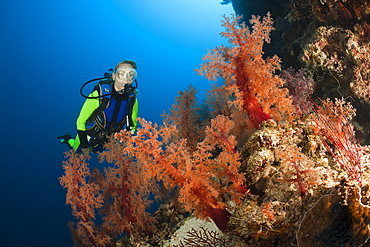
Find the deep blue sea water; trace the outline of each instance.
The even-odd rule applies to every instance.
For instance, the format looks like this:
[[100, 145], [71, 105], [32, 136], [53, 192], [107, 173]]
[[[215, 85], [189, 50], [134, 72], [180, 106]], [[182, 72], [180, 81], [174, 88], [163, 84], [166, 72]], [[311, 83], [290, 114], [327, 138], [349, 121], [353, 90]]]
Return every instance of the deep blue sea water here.
[[191, 82], [197, 89], [201, 90], [200, 97], [209, 86], [209, 82], [195, 73], [206, 51], [225, 42], [218, 34], [223, 30], [220, 23], [221, 15], [233, 13], [231, 5], [219, 5], [220, 0], [138, 0], [134, 1], [120, 0], [34, 0], [32, 1], [1, 1], [0, 8], [0, 102], [1, 109], [0, 128], [0, 246], [9, 247], [64, 247], [73, 245], [66, 224], [72, 220], [69, 206], [65, 205], [65, 191], [60, 185], [58, 179], [62, 174], [63, 152], [67, 151], [67, 146], [60, 144], [56, 137], [67, 132], [75, 133], [75, 121], [84, 99], [79, 94], [80, 86], [88, 80], [103, 76], [102, 74], [122, 59], [133, 59], [138, 63], [139, 83], [140, 116], [155, 122], [160, 122], [163, 111], [170, 108], [178, 91], [186, 89]]

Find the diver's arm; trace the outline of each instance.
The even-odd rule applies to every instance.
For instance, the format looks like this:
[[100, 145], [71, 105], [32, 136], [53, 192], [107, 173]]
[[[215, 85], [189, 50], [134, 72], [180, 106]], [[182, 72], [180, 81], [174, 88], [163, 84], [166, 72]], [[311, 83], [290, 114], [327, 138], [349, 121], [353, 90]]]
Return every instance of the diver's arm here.
[[[99, 100], [98, 98], [94, 99], [91, 99], [87, 98], [82, 107], [79, 115], [76, 122], [77, 129], [80, 141], [80, 144], [81, 148], [85, 148], [89, 147], [86, 131], [86, 122], [94, 111], [99, 107]], [[99, 96], [98, 92], [94, 91], [88, 96], [91, 97], [95, 97]]]
[[138, 100], [136, 97], [135, 101], [134, 105], [133, 105], [131, 117], [133, 125], [132, 129], [132, 133], [135, 133], [137, 129], [138, 117]]

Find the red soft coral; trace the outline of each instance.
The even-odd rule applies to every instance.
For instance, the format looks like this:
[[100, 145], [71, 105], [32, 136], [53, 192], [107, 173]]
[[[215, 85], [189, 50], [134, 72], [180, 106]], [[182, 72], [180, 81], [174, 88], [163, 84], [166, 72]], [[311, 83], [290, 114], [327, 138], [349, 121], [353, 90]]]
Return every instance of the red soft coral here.
[[315, 113], [311, 115], [317, 126], [318, 135], [322, 137], [324, 144], [329, 152], [330, 152], [341, 167], [348, 175], [353, 180], [361, 186], [362, 181], [363, 163], [368, 160], [369, 154], [366, 152], [367, 148], [361, 147], [355, 136], [354, 125], [350, 122], [355, 114], [355, 110], [350, 103], [346, 102], [343, 100], [336, 99], [334, 103], [328, 99], [325, 101], [321, 101], [322, 107], [314, 103], [313, 104], [315, 108]]
[[220, 34], [228, 39], [231, 47], [220, 46], [213, 49], [203, 58], [204, 62], [198, 72], [202, 75], [211, 80], [215, 80], [218, 78], [223, 78], [230, 95], [234, 95], [238, 98], [234, 102], [244, 109], [255, 129], [264, 121], [273, 118], [279, 120], [292, 117], [295, 111], [288, 93], [287, 89], [282, 88], [284, 81], [275, 74], [275, 71], [280, 69], [280, 59], [276, 56], [266, 59], [263, 58], [263, 46], [264, 42], [270, 42], [269, 37], [272, 27], [273, 22], [270, 14], [268, 14], [261, 22], [259, 17], [253, 16], [251, 22], [253, 28], [253, 32], [243, 23], [239, 25], [241, 17], [225, 18], [223, 25], [227, 31]]

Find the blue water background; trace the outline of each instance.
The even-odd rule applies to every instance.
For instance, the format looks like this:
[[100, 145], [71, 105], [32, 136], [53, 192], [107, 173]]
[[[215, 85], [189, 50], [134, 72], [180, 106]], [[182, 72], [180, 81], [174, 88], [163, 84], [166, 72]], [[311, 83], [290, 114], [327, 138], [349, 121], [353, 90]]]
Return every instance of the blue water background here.
[[218, 35], [221, 31], [221, 15], [233, 13], [231, 5], [219, 5], [220, 0], [138, 0], [134, 1], [122, 0], [83, 0], [25, 1], [2, 1], [0, 5], [0, 104], [1, 108], [0, 133], [1, 146], [0, 151], [0, 246], [11, 247], [40, 247], [45, 246], [64, 247], [73, 245], [66, 224], [72, 220], [69, 206], [65, 205], [65, 191], [60, 185], [58, 179], [63, 174], [62, 167], [63, 154], [68, 147], [57, 142], [56, 136], [69, 132], [75, 134], [75, 121], [84, 99], [79, 94], [80, 86], [88, 80], [98, 77], [122, 59], [133, 59], [138, 63], [140, 98], [140, 116], [155, 122], [160, 122], [162, 112], [170, 107], [179, 90], [184, 90], [190, 82], [201, 91], [200, 98], [209, 87], [209, 82], [194, 72], [207, 50], [226, 42]]

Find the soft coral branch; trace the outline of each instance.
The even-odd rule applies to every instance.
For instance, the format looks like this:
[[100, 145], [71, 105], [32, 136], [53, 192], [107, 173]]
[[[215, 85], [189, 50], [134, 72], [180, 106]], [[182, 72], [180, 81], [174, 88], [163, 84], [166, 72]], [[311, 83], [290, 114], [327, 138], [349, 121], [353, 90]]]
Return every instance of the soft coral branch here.
[[[141, 176], [145, 171], [133, 160], [129, 154], [125, 153], [125, 144], [112, 139], [106, 146], [108, 150], [100, 155], [100, 158], [106, 160], [112, 164], [104, 169], [104, 173], [97, 169], [92, 170], [86, 160], [89, 157], [72, 151], [68, 152], [63, 166], [65, 173], [60, 179], [61, 185], [67, 189], [66, 203], [72, 206], [72, 213], [77, 221], [75, 229], [72, 229], [75, 242], [83, 246], [95, 246], [100, 247], [113, 244], [113, 239], [117, 240], [124, 233], [130, 236], [140, 237], [140, 232], [144, 232], [149, 236], [153, 228], [153, 220], [146, 210], [150, 205], [151, 201], [148, 199], [151, 192], [155, 192], [156, 186], [149, 177]], [[131, 135], [127, 132], [128, 137]]]
[[238, 99], [234, 102], [243, 108], [255, 128], [259, 127], [260, 123], [271, 118], [278, 120], [291, 117], [295, 111], [288, 93], [287, 89], [282, 88], [284, 81], [273, 73], [280, 68], [280, 59], [276, 56], [264, 60], [262, 50], [264, 42], [269, 42], [269, 36], [272, 29], [273, 31], [271, 14], [269, 14], [261, 21], [259, 17], [253, 16], [251, 22], [253, 28], [253, 32], [243, 23], [239, 25], [241, 17], [234, 17], [231, 19], [224, 17], [223, 25], [227, 31], [220, 34], [229, 39], [230, 47], [221, 46], [217, 47], [211, 51], [203, 58], [204, 62], [198, 72], [210, 80], [215, 80], [222, 77], [230, 94], [234, 94]]
[[196, 95], [198, 91], [190, 84], [187, 89], [183, 91], [179, 91], [179, 96], [176, 97], [175, 102], [169, 110], [170, 111], [162, 113], [163, 121], [168, 124], [172, 124], [176, 126], [178, 130], [179, 138], [187, 139], [188, 146], [194, 151], [196, 145], [198, 141], [205, 137], [201, 127], [201, 120], [199, 114], [199, 105], [197, 102]]
[[[149, 199], [150, 193], [154, 191], [156, 187], [153, 181], [148, 177], [143, 177], [141, 174], [145, 172], [125, 150], [126, 143], [120, 143], [116, 140], [112, 140], [106, 145], [107, 151], [100, 154], [100, 159], [105, 159], [113, 165], [105, 168], [105, 175], [102, 182], [107, 202], [105, 206], [105, 210], [110, 212], [103, 217], [104, 227], [111, 232], [114, 232], [118, 235], [124, 232], [131, 235], [136, 231], [145, 231], [149, 236], [153, 229], [153, 221], [146, 210], [150, 206], [151, 202]], [[130, 133], [126, 131], [126, 135], [129, 137]]]
[[67, 160], [65, 161], [63, 167], [66, 173], [60, 178], [60, 182], [63, 187], [67, 189], [66, 203], [72, 206], [72, 213], [78, 221], [76, 229], [72, 229], [74, 232], [74, 236], [79, 238], [74, 241], [82, 242], [84, 246], [104, 246], [109, 243], [111, 243], [111, 237], [106, 234], [100, 233], [98, 227], [94, 222], [96, 219], [96, 211], [103, 206], [103, 199], [101, 195], [99, 185], [96, 183], [88, 181], [92, 175], [87, 162], [85, 161], [90, 157], [83, 155], [79, 155], [72, 151], [68, 151], [66, 155]]
[[[146, 172], [143, 176], [148, 176], [154, 178], [162, 182], [167, 189], [171, 189], [175, 187], [179, 187], [179, 202], [183, 203], [186, 210], [190, 212], [194, 212], [196, 216], [203, 218], [208, 216], [212, 218], [222, 231], [227, 228], [227, 222], [230, 214], [226, 211], [225, 199], [230, 199], [238, 203], [243, 194], [243, 175], [238, 173], [239, 161], [239, 156], [234, 147], [236, 143], [234, 137], [228, 135], [229, 130], [233, 127], [232, 122], [225, 117], [220, 116], [213, 120], [211, 126], [207, 128], [205, 141], [199, 142], [195, 151], [191, 152], [187, 146], [185, 138], [171, 142], [171, 135], [176, 133], [176, 127], [166, 125], [158, 126], [142, 119], [139, 120], [142, 126], [138, 131], [136, 136], [131, 137], [129, 144], [126, 135], [122, 132], [115, 135], [118, 140], [124, 143], [127, 143], [126, 152], [129, 153], [145, 168]], [[220, 149], [219, 155], [214, 156], [212, 153], [217, 145]]]

